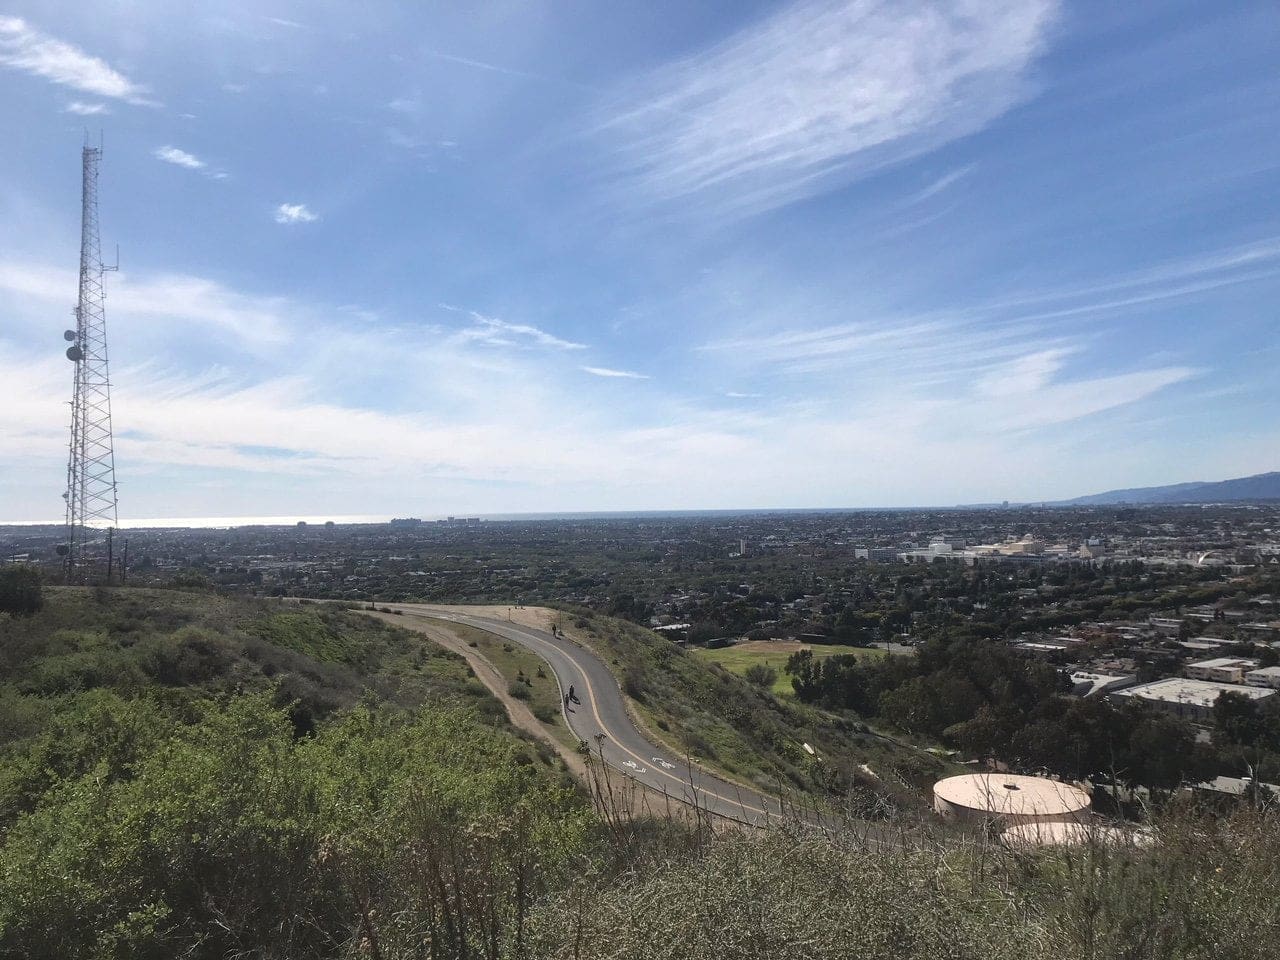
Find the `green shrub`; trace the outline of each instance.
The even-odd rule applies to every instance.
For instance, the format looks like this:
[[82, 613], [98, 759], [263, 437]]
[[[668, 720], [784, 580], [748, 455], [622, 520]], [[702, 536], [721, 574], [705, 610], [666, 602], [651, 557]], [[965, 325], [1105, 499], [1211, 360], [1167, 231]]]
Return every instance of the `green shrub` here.
[[564, 876], [564, 863], [582, 847], [586, 813], [572, 795], [540, 774], [519, 742], [457, 711], [428, 711], [415, 716], [359, 709], [307, 739], [296, 740], [290, 719], [261, 695], [205, 704], [189, 724], [175, 721], [154, 705], [133, 705], [102, 692], [33, 755], [23, 796], [29, 809], [13, 821], [0, 848], [0, 955], [26, 958], [223, 956], [334, 957], [371, 934], [395, 951], [433, 938], [439, 955], [482, 954], [493, 939], [505, 950], [533, 899]]
[[559, 714], [557, 710], [544, 704], [533, 707], [532, 711], [536, 719], [545, 724], [553, 724], [557, 721]]
[[30, 616], [40, 611], [44, 604], [44, 599], [39, 571], [34, 567], [25, 564], [0, 566], [0, 613], [7, 613], [16, 617]]

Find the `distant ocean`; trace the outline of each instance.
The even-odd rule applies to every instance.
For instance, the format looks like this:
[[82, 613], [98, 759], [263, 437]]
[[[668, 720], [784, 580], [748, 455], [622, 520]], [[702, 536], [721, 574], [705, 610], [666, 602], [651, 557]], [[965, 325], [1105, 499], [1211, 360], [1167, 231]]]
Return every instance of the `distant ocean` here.
[[[121, 519], [118, 525], [120, 529], [171, 528], [206, 528], [213, 529], [260, 525], [281, 526], [292, 526], [300, 522], [321, 525], [330, 520], [336, 524], [385, 523], [392, 518], [387, 516], [331, 515], [327, 516], [254, 516], [232, 517], [205, 517]], [[0, 521], [0, 526], [62, 525], [64, 520], [29, 520], [25, 521]]]
[[[636, 511], [594, 511], [484, 514], [455, 514], [459, 518], [477, 518], [488, 521], [512, 521], [675, 518], [777, 514], [805, 514], [867, 512], [885, 508], [747, 508], [743, 509]], [[338, 524], [384, 524], [393, 519], [391, 515], [285, 515], [279, 516], [200, 517], [120, 519], [119, 529], [182, 528], [220, 529], [248, 526], [293, 526], [300, 522], [310, 525], [322, 525], [329, 521]], [[3, 520], [0, 526], [29, 526], [62, 525], [63, 520]], [[446, 515], [419, 515], [423, 523], [447, 519]]]

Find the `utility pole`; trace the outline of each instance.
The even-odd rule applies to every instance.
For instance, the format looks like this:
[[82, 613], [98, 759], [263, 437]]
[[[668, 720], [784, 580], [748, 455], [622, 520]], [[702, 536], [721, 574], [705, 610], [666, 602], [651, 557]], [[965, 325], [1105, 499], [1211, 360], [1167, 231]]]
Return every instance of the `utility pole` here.
[[98, 222], [98, 177], [102, 148], [85, 145], [82, 152], [82, 226], [78, 300], [75, 312], [76, 328], [64, 332], [64, 339], [70, 343], [65, 354], [75, 366], [66, 493], [66, 582], [84, 581], [88, 575], [85, 549], [92, 530], [117, 526], [117, 491], [115, 478], [103, 274], [109, 269], [102, 262]]

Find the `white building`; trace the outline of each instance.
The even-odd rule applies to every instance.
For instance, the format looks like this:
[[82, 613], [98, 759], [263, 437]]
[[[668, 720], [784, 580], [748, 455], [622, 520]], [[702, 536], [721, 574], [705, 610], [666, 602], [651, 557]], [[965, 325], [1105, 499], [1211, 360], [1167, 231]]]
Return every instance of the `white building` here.
[[1280, 665], [1247, 671], [1243, 680], [1249, 686], [1270, 688], [1280, 690]]
[[1116, 691], [1108, 695], [1113, 698], [1134, 697], [1178, 716], [1193, 720], [1204, 721], [1212, 717], [1213, 709], [1218, 697], [1225, 693], [1235, 693], [1256, 701], [1276, 695], [1276, 691], [1259, 687], [1229, 684], [1182, 678], [1170, 678]]
[[1260, 664], [1257, 660], [1235, 657], [1219, 657], [1195, 662], [1187, 665], [1185, 671], [1188, 677], [1199, 680], [1231, 684], [1244, 683], [1244, 674], [1257, 668]]
[[854, 553], [855, 559], [864, 559], [873, 562], [892, 562], [898, 559], [898, 549], [890, 547], [867, 547], [863, 548], [855, 548]]

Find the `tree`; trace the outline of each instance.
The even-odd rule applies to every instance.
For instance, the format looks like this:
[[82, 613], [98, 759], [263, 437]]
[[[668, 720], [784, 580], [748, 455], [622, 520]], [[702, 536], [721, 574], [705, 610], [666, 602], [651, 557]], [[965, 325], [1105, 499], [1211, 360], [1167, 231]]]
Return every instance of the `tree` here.
[[764, 689], [770, 689], [778, 678], [777, 670], [767, 664], [759, 663], [749, 666], [744, 674], [746, 680], [754, 685]]
[[784, 672], [792, 677], [792, 686], [798, 698], [804, 702], [810, 702], [815, 699], [819, 691], [819, 675], [815, 669], [816, 664], [811, 650], [803, 649], [790, 655], [784, 667]]
[[1199, 782], [1213, 776], [1215, 766], [1205, 750], [1197, 745], [1194, 729], [1185, 721], [1174, 717], [1156, 714], [1135, 704], [1128, 710], [1131, 726], [1127, 753], [1120, 771], [1122, 778], [1133, 785], [1145, 787], [1152, 791], [1171, 790], [1187, 782]]
[[40, 611], [43, 607], [43, 598], [40, 575], [36, 568], [28, 565], [14, 565], [0, 571], [0, 612], [8, 613], [16, 617], [30, 616]]
[[1042, 704], [1033, 715], [1033, 720], [1012, 735], [1012, 753], [1024, 766], [1045, 768], [1066, 779], [1078, 780], [1115, 771], [1127, 752], [1131, 723], [1129, 718], [1106, 701], [1071, 697], [1054, 697]]
[[1264, 733], [1264, 723], [1257, 704], [1254, 700], [1237, 693], [1222, 693], [1214, 703], [1214, 723], [1216, 730], [1230, 743], [1248, 746], [1253, 746]]

